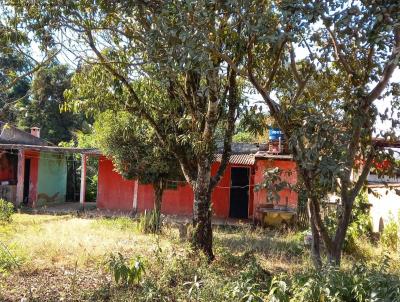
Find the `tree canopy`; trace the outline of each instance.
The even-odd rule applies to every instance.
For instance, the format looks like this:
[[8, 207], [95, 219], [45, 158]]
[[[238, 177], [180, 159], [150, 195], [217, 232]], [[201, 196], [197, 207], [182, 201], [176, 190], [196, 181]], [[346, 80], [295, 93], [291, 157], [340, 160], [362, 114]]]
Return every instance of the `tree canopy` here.
[[[44, 47], [55, 47], [60, 44], [75, 54], [83, 75], [90, 74], [74, 91], [75, 105], [97, 110], [116, 102], [125, 111], [143, 121], [151, 128], [161, 145], [176, 158], [186, 179], [194, 189], [194, 244], [213, 259], [210, 199], [211, 194], [227, 165], [237, 118], [242, 100], [240, 86], [244, 81], [260, 94], [268, 107], [270, 114], [287, 138], [308, 196], [314, 242], [314, 258], [316, 266], [320, 266], [319, 237], [324, 241], [331, 263], [339, 264], [344, 239], [355, 199], [365, 181], [373, 161], [391, 155], [378, 149], [373, 139], [377, 117], [391, 120], [395, 128], [397, 121], [389, 112], [378, 116], [377, 107], [383, 96], [393, 95], [393, 106], [397, 103], [398, 83], [389, 84], [394, 71], [399, 66], [400, 48], [400, 5], [397, 0], [352, 2], [346, 1], [171, 1], [95, 2], [46, 0], [38, 2], [10, 0], [6, 2], [14, 8], [18, 20], [23, 23], [23, 27], [33, 31]], [[335, 234], [331, 237], [322, 220], [320, 211], [322, 198], [333, 191], [341, 195], [341, 201]], [[224, 143], [222, 161], [216, 175], [211, 175], [211, 164], [214, 157], [217, 137], [223, 137]], [[384, 137], [394, 136], [392, 131]], [[217, 129], [224, 129], [222, 136]]]

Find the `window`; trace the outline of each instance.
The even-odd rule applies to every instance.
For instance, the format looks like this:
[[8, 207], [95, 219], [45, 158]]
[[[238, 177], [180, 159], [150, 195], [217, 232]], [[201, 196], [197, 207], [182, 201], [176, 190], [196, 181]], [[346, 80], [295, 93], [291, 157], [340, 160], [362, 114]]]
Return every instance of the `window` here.
[[178, 188], [178, 182], [172, 181], [167, 181], [166, 188], [166, 190], [177, 190]]

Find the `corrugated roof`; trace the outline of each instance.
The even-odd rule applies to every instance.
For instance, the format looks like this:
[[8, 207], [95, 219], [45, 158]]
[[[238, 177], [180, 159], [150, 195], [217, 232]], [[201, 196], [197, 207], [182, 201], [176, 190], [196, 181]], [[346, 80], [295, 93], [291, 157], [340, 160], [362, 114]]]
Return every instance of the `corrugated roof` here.
[[275, 154], [269, 153], [265, 151], [259, 151], [255, 154], [255, 158], [259, 158], [276, 159], [293, 159], [293, 156], [289, 154]]
[[[229, 162], [230, 164], [245, 165], [254, 165], [255, 161], [255, 159], [254, 154], [232, 154], [230, 157]], [[215, 158], [216, 163], [217, 162], [220, 162], [222, 158], [222, 154], [217, 154]]]

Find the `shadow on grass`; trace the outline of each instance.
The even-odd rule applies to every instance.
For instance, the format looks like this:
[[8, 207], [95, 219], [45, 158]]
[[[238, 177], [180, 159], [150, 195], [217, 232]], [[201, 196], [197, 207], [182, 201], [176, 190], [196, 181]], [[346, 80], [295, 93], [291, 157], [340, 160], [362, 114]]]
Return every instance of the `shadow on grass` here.
[[248, 228], [244, 228], [239, 230], [231, 228], [218, 228], [215, 233], [215, 245], [228, 249], [231, 253], [240, 253], [244, 251], [253, 251], [269, 255], [273, 254], [275, 255], [291, 257], [296, 256], [301, 256], [306, 249], [303, 242], [302, 232], [294, 233], [290, 231], [288, 233], [278, 230], [268, 230], [258, 229], [252, 230]]

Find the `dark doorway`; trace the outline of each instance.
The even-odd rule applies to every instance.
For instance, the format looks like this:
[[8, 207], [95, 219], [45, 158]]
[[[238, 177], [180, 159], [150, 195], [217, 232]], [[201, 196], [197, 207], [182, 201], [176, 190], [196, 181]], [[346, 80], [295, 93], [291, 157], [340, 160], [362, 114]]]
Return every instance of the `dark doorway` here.
[[28, 204], [29, 198], [29, 192], [30, 174], [31, 160], [29, 159], [25, 159], [25, 167], [24, 178], [23, 197], [23, 202], [24, 204]]
[[249, 191], [249, 168], [241, 168], [235, 167], [237, 168], [231, 168], [231, 177], [230, 200], [230, 211], [229, 216], [233, 218], [237, 218], [246, 219], [248, 218]]

